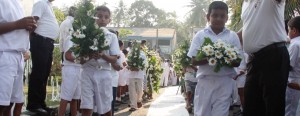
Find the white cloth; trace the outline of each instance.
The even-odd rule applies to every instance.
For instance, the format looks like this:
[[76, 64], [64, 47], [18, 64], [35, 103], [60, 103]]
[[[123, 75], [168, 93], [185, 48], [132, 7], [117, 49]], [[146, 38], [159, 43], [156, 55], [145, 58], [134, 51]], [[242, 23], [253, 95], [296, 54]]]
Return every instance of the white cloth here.
[[[119, 71], [117, 71], [112, 68], [111, 72], [112, 78], [112, 86], [114, 87], [118, 87], [119, 81], [118, 83], [119, 79], [120, 75], [119, 76]], [[117, 62], [116, 62], [119, 66], [123, 68], [123, 63], [125, 60], [125, 56], [120, 50], [120, 56], [118, 60], [117, 58]]]
[[65, 51], [69, 49], [65, 49], [64, 46], [66, 44], [64, 44], [68, 37], [68, 36], [72, 36], [71, 35], [70, 31], [73, 30], [73, 26], [72, 25], [74, 21], [74, 17], [70, 16], [67, 16], [65, 20], [61, 23], [60, 27], [59, 40], [59, 47], [62, 53], [63, 52], [67, 52]]
[[177, 77], [173, 68], [170, 68], [170, 73], [171, 71], [170, 75], [171, 81], [171, 85], [176, 85], [177, 83]]
[[128, 74], [130, 75], [127, 77], [132, 78], [137, 78], [144, 79], [144, 75], [146, 74], [145, 71], [147, 63], [147, 61], [146, 56], [144, 52], [140, 51], [140, 59], [141, 57], [144, 61], [143, 62], [145, 66], [145, 69], [144, 70], [134, 71], [130, 71], [130, 69]]
[[24, 60], [21, 52], [15, 52], [17, 51], [13, 52], [0, 52], [0, 105], [5, 106], [7, 106], [11, 103], [22, 103], [24, 102], [23, 83], [24, 62]]
[[289, 82], [293, 82], [300, 83], [300, 36], [298, 37], [297, 37], [291, 40], [291, 43], [288, 49], [289, 50], [290, 60], [290, 64], [292, 68], [292, 69], [289, 73]]
[[81, 68], [80, 66], [64, 65], [62, 68], [62, 77], [61, 92], [60, 97], [65, 100], [70, 101], [73, 99], [80, 99], [81, 94], [80, 83], [81, 72]]
[[246, 73], [240, 76], [236, 79], [236, 84], [238, 88], [244, 88], [246, 79], [247, 67], [246, 67], [248, 59], [248, 57], [247, 53], [243, 53], [243, 57], [239, 67], [234, 68], [237, 74], [240, 74], [240, 71], [244, 71]]
[[82, 64], [77, 64], [66, 59], [65, 56], [66, 52], [73, 46], [74, 43], [70, 40], [72, 39], [71, 36], [69, 36], [65, 39], [63, 47], [64, 49], [63, 48], [64, 53], [63, 58], [64, 59], [63, 64], [65, 66], [70, 65], [71, 66], [80, 67], [81, 65]]
[[[224, 41], [226, 43], [232, 45], [238, 49], [240, 55], [242, 52], [241, 45], [238, 37], [236, 33], [225, 28], [224, 29], [222, 32], [217, 35], [213, 32], [210, 26], [198, 32], [197, 33], [193, 39], [188, 53], [187, 55], [192, 58], [196, 56], [198, 52], [198, 50], [203, 43], [204, 41], [204, 37], [208, 37], [214, 42], [218, 39], [220, 39]], [[213, 75], [217, 76], [230, 75], [235, 75], [236, 73], [234, 69], [232, 68], [226, 67], [222, 67], [219, 72], [214, 72], [214, 69], [215, 67], [208, 65], [210, 64], [204, 64], [206, 65], [202, 65], [198, 66], [197, 77], [209, 75], [211, 76]]]
[[169, 75], [170, 71], [170, 67], [168, 62], [165, 62], [163, 65], [163, 73], [160, 80], [160, 86], [168, 86]]
[[[29, 49], [29, 33], [27, 30], [23, 29], [17, 29], [19, 30], [14, 30], [0, 35], [0, 51], [17, 51], [24, 52]], [[0, 24], [2, 23], [6, 23], [16, 21], [23, 18], [24, 16], [24, 11], [20, 2], [20, 0], [1, 0], [0, 3]]]
[[123, 69], [118, 72], [119, 74], [118, 85], [121, 86], [125, 86], [127, 81], [128, 76], [127, 76], [126, 72], [128, 72], [128, 69], [125, 67], [123, 65], [124, 61], [126, 64], [126, 58], [123, 52], [119, 52], [122, 54], [120, 54], [120, 58], [122, 62], [121, 66], [122, 66]]
[[35, 33], [36, 33], [43, 36], [50, 38], [54, 40], [58, 37], [59, 33], [59, 26], [54, 13], [51, 2], [50, 2], [46, 0], [40, 0], [35, 3], [34, 4], [32, 10], [32, 16], [36, 16], [40, 18], [39, 19], [37, 22], [37, 27], [35, 31]]
[[196, 72], [193, 68], [189, 67], [186, 68], [186, 73], [184, 74], [185, 80], [187, 80], [193, 82], [198, 82], [198, 79], [196, 77]]
[[[119, 47], [118, 40], [117, 36], [113, 33], [109, 32], [106, 28], [105, 30], [104, 28], [105, 38], [108, 39], [109, 43], [109, 48], [110, 46], [109, 50], [102, 51], [106, 54], [109, 55], [120, 55], [120, 51]], [[84, 64], [82, 65], [87, 65], [99, 68], [99, 69], [110, 70], [111, 70], [111, 66], [110, 63], [107, 62], [103, 59], [97, 59], [97, 61], [93, 59], [91, 60], [90, 60]]]
[[[288, 49], [289, 50], [290, 58], [290, 64], [292, 68], [292, 69], [289, 73], [288, 83], [296, 83], [300, 84], [300, 47], [300, 37], [296, 37], [291, 40], [291, 43]], [[296, 115], [297, 107], [299, 110], [300, 104], [298, 104], [298, 103], [300, 99], [300, 91], [298, 90], [292, 89], [288, 87], [287, 86], [286, 95], [286, 103], [285, 112], [285, 116], [297, 116], [297, 113]]]
[[142, 102], [143, 88], [143, 79], [139, 78], [129, 78], [129, 83], [128, 87], [129, 91], [130, 105], [131, 108], [137, 108], [137, 102]]
[[300, 108], [300, 104], [298, 104], [300, 99], [300, 91], [298, 90], [292, 89], [288, 87], [287, 86], [286, 93], [286, 101], [285, 112], [285, 116], [299, 116], [299, 114], [297, 115], [296, 113], [298, 107], [298, 109]]
[[205, 76], [202, 78], [200, 78], [197, 84], [195, 92], [194, 101], [194, 115], [197, 116], [228, 116], [229, 114], [229, 107], [233, 99], [232, 96], [234, 94], [235, 84], [234, 80], [229, 76]]
[[83, 109], [94, 109], [94, 105], [97, 108], [95, 109], [98, 114], [104, 114], [111, 110], [112, 94], [112, 81], [111, 77], [110, 72], [109, 70], [100, 70], [94, 67], [85, 66], [84, 65], [82, 69], [81, 80], [81, 103], [80, 108]]
[[262, 48], [273, 43], [278, 42], [282, 42], [287, 41], [287, 35], [285, 29], [284, 18], [285, 0], [284, 0], [280, 3], [279, 3], [275, 0], [244, 0], [244, 2], [242, 8], [242, 13], [241, 17], [243, 22], [243, 28], [242, 33], [244, 46], [243, 46], [246, 53], [252, 53], [256, 52]]

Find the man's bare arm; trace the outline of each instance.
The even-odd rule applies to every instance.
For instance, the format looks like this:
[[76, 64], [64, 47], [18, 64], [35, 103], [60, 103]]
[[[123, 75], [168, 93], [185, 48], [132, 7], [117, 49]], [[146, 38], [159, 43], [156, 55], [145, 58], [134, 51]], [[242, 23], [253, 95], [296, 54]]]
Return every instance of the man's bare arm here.
[[10, 32], [14, 30], [21, 29], [27, 29], [25, 30], [31, 31], [36, 28], [37, 24], [36, 26], [36, 22], [35, 19], [31, 16], [27, 17], [25, 17], [19, 20], [13, 22], [1, 23], [0, 24], [0, 35], [6, 33]]

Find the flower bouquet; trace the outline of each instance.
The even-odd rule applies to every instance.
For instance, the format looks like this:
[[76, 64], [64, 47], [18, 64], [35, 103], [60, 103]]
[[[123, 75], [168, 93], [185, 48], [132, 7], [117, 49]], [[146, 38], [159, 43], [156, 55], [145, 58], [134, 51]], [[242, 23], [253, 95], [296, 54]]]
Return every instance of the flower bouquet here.
[[154, 51], [150, 51], [147, 56], [148, 66], [146, 68], [146, 74], [148, 82], [147, 84], [148, 88], [148, 93], [153, 93], [153, 89], [157, 94], [159, 92], [160, 84], [160, 79], [161, 75], [163, 72], [163, 70], [160, 65], [161, 61], [160, 63], [160, 58], [158, 54]]
[[238, 54], [238, 49], [231, 45], [227, 44], [223, 41], [220, 39], [218, 39], [214, 44], [209, 37], [205, 37], [204, 43], [203, 43], [198, 52], [196, 58], [197, 61], [200, 61], [206, 59], [208, 60], [208, 64], [211, 66], [215, 66], [214, 71], [217, 72], [224, 66], [230, 67], [233, 68], [233, 64], [241, 62], [241, 59]]
[[80, 3], [78, 5], [75, 17], [75, 20], [73, 24], [73, 28], [70, 32], [72, 37], [71, 41], [75, 44], [70, 48], [72, 52], [73, 52], [76, 59], [75, 62], [85, 62], [93, 58], [97, 58], [97, 54], [105, 50], [108, 50], [110, 44], [109, 40], [105, 38], [105, 34], [109, 31], [105, 28], [100, 28], [95, 24], [95, 20], [98, 18], [93, 15], [95, 13], [93, 4], [88, 0]]
[[133, 42], [133, 47], [131, 52], [129, 53], [127, 63], [128, 64], [127, 68], [132, 71], [135, 71], [144, 70], [145, 67], [144, 60], [141, 56], [141, 52], [140, 45], [137, 44], [137, 42]]
[[176, 63], [177, 63], [183, 67], [191, 66], [192, 65], [191, 58], [187, 56], [187, 54], [189, 50], [190, 41], [188, 40], [186, 40], [178, 47], [180, 48], [175, 51], [175, 57], [176, 61], [175, 59]]

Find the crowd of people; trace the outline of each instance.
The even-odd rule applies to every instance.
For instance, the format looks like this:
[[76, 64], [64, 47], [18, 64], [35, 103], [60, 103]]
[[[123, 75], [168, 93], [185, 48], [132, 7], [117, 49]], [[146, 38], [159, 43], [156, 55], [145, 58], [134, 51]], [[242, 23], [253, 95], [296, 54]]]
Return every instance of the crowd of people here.
[[[185, 84], [186, 109], [190, 112], [194, 112], [194, 116], [228, 116], [230, 106], [234, 104], [240, 105], [243, 116], [300, 116], [300, 83], [299, 79], [300, 17], [295, 17], [287, 23], [288, 32], [285, 31], [284, 16], [284, 10], [285, 0], [244, 0], [241, 17], [244, 27], [238, 32], [232, 31], [225, 27], [228, 17], [228, 5], [221, 1], [214, 1], [209, 6], [207, 16], [209, 26], [198, 32], [194, 37], [187, 55], [192, 59], [192, 65], [183, 68]], [[128, 67], [127, 58], [132, 52], [133, 43], [129, 41], [128, 48], [124, 50], [124, 43], [118, 39], [118, 33], [112, 30], [104, 31], [105, 38], [110, 40], [109, 49], [92, 55], [92, 59], [75, 63], [76, 58], [70, 49], [75, 44], [71, 41], [70, 34], [74, 20], [76, 7], [69, 8], [68, 16], [59, 27], [51, 5], [52, 0], [39, 0], [33, 5], [32, 16], [24, 17], [24, 13], [19, 0], [1, 0], [0, 6], [0, 116], [10, 116], [14, 105], [13, 116], [20, 116], [24, 100], [23, 84], [24, 60], [28, 60], [30, 51], [32, 62], [32, 71], [29, 78], [28, 99], [26, 110], [47, 116], [51, 109], [45, 104], [47, 80], [49, 76], [53, 58], [54, 41], [59, 38], [63, 65], [62, 70], [61, 98], [58, 116], [65, 116], [67, 104], [70, 103], [71, 115], [76, 116], [79, 110], [82, 116], [90, 116], [94, 113], [99, 115], [112, 116], [117, 109], [114, 104], [127, 103], [126, 98], [130, 107], [129, 111], [135, 111], [142, 107], [143, 96], [152, 99], [147, 93], [149, 87], [145, 70]], [[234, 68], [222, 67], [219, 72], [214, 71], [214, 67], [210, 66], [207, 59], [196, 60], [197, 52], [204, 42], [204, 37], [208, 37], [214, 42], [220, 39], [237, 48], [242, 61], [231, 63]], [[178, 85], [179, 81], [170, 60], [166, 60], [161, 64], [164, 70], [160, 80], [160, 86]], [[96, 24], [100, 27], [105, 27], [111, 22], [111, 11], [105, 6], [99, 6], [95, 8]], [[138, 49], [142, 49], [139, 55], [143, 60], [143, 64], [147, 66], [147, 55], [143, 48], [147, 45], [144, 39]]]

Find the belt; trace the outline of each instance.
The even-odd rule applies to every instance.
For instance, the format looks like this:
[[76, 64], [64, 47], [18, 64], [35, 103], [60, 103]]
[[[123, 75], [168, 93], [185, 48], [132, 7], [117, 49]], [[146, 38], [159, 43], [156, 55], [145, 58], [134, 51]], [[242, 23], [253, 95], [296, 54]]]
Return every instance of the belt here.
[[52, 43], [54, 43], [54, 40], [48, 37], [43, 36], [36, 33], [33, 33], [33, 35], [37, 37], [42, 38], [51, 42]]
[[279, 43], [274, 43], [267, 46], [256, 52], [252, 54], [254, 57], [266, 52], [273, 49], [282, 47], [286, 46], [286, 42], [277, 42]]

